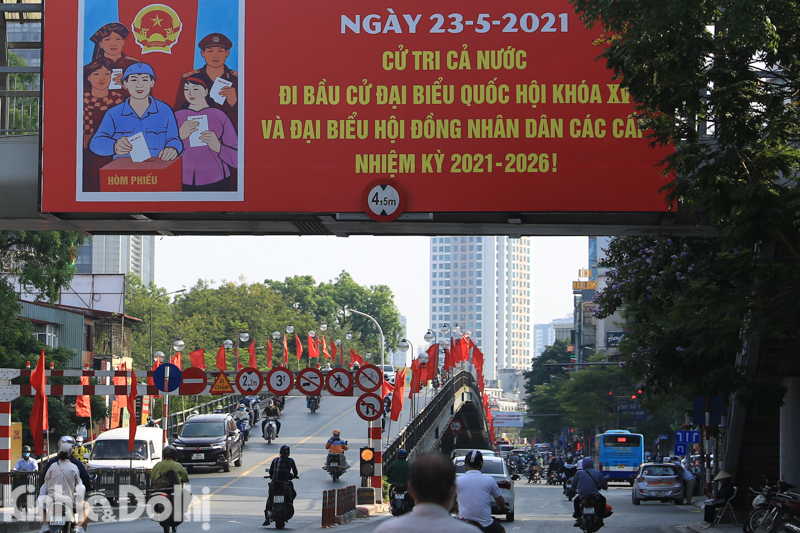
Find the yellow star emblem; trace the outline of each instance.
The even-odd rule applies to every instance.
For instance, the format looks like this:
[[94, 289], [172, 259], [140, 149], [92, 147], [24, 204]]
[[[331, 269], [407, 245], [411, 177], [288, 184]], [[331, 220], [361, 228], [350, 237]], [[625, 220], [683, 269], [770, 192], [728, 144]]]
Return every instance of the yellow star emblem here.
[[161, 23], [163, 19], [160, 19], [157, 14], [156, 17], [154, 19], [150, 19], [153, 21], [153, 25], [156, 26], [161, 26]]

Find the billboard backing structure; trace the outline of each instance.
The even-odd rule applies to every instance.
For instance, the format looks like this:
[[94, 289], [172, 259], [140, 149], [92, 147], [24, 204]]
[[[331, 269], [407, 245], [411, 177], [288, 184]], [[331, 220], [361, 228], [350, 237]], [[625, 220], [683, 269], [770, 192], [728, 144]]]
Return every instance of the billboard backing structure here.
[[120, 213], [188, 214], [195, 218], [247, 214], [289, 220], [291, 214], [319, 214], [329, 222], [364, 212], [377, 221], [391, 221], [401, 214], [433, 214], [419, 219], [437, 221], [437, 214], [455, 214], [448, 220], [466, 222], [475, 214], [546, 213], [631, 213], [663, 215], [669, 210], [660, 189], [666, 182], [657, 165], [670, 151], [652, 148], [634, 116], [631, 99], [596, 58], [602, 50], [592, 43], [599, 31], [585, 29], [567, 0], [544, 0], [528, 7], [506, 0], [489, 5], [482, 2], [404, 2], [400, 7], [358, 0], [319, 3], [306, 0], [278, 3], [237, 0], [167, 0], [156, 5], [145, 0], [68, 0], [47, 3], [45, 15], [43, 146], [40, 209], [45, 213], [114, 217]]

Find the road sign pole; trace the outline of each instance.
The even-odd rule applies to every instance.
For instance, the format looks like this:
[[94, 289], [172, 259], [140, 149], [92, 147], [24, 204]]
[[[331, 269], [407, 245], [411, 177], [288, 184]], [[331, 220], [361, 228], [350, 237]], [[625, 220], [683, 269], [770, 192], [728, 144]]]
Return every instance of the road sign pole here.
[[168, 365], [165, 369], [165, 383], [164, 387], [165, 389], [163, 406], [164, 404], [164, 413], [162, 413], [163, 429], [163, 444], [166, 446], [168, 442], [169, 416], [169, 393], [167, 392], [169, 388], [169, 373], [170, 369]]
[[368, 421], [368, 446], [374, 450], [374, 471], [369, 481], [371, 486], [374, 490], [375, 494], [375, 503], [379, 504], [383, 504], [382, 497], [382, 430], [380, 424], [375, 421]]

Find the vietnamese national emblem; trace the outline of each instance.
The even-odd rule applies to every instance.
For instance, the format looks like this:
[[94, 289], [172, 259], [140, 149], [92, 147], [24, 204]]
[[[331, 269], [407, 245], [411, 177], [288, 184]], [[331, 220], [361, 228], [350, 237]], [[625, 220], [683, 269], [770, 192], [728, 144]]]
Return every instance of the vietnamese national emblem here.
[[170, 7], [162, 4], [151, 4], [140, 10], [136, 16], [132, 25], [135, 39], [142, 49], [142, 53], [157, 52], [171, 53], [171, 47], [177, 43], [182, 27], [181, 21], [177, 13]]

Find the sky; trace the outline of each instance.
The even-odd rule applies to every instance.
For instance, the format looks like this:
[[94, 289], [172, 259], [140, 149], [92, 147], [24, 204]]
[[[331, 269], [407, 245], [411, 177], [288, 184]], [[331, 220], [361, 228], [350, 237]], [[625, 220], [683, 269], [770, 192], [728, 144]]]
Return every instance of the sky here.
[[[249, 284], [269, 279], [281, 280], [295, 275], [312, 275], [317, 283], [330, 281], [345, 270], [361, 285], [387, 285], [392, 289], [400, 314], [407, 317], [408, 339], [416, 346], [424, 343], [423, 337], [429, 326], [428, 295], [430, 266], [428, 237], [388, 237], [354, 236], [343, 238], [324, 236], [254, 236], [198, 237], [181, 236], [177, 237], [156, 237], [155, 284], [170, 291], [193, 286], [199, 278], [219, 283], [223, 280], [237, 282], [243, 277]], [[578, 279], [578, 269], [588, 267], [588, 237], [534, 237], [533, 242], [533, 293], [534, 323], [545, 323], [572, 313], [572, 281]]]

